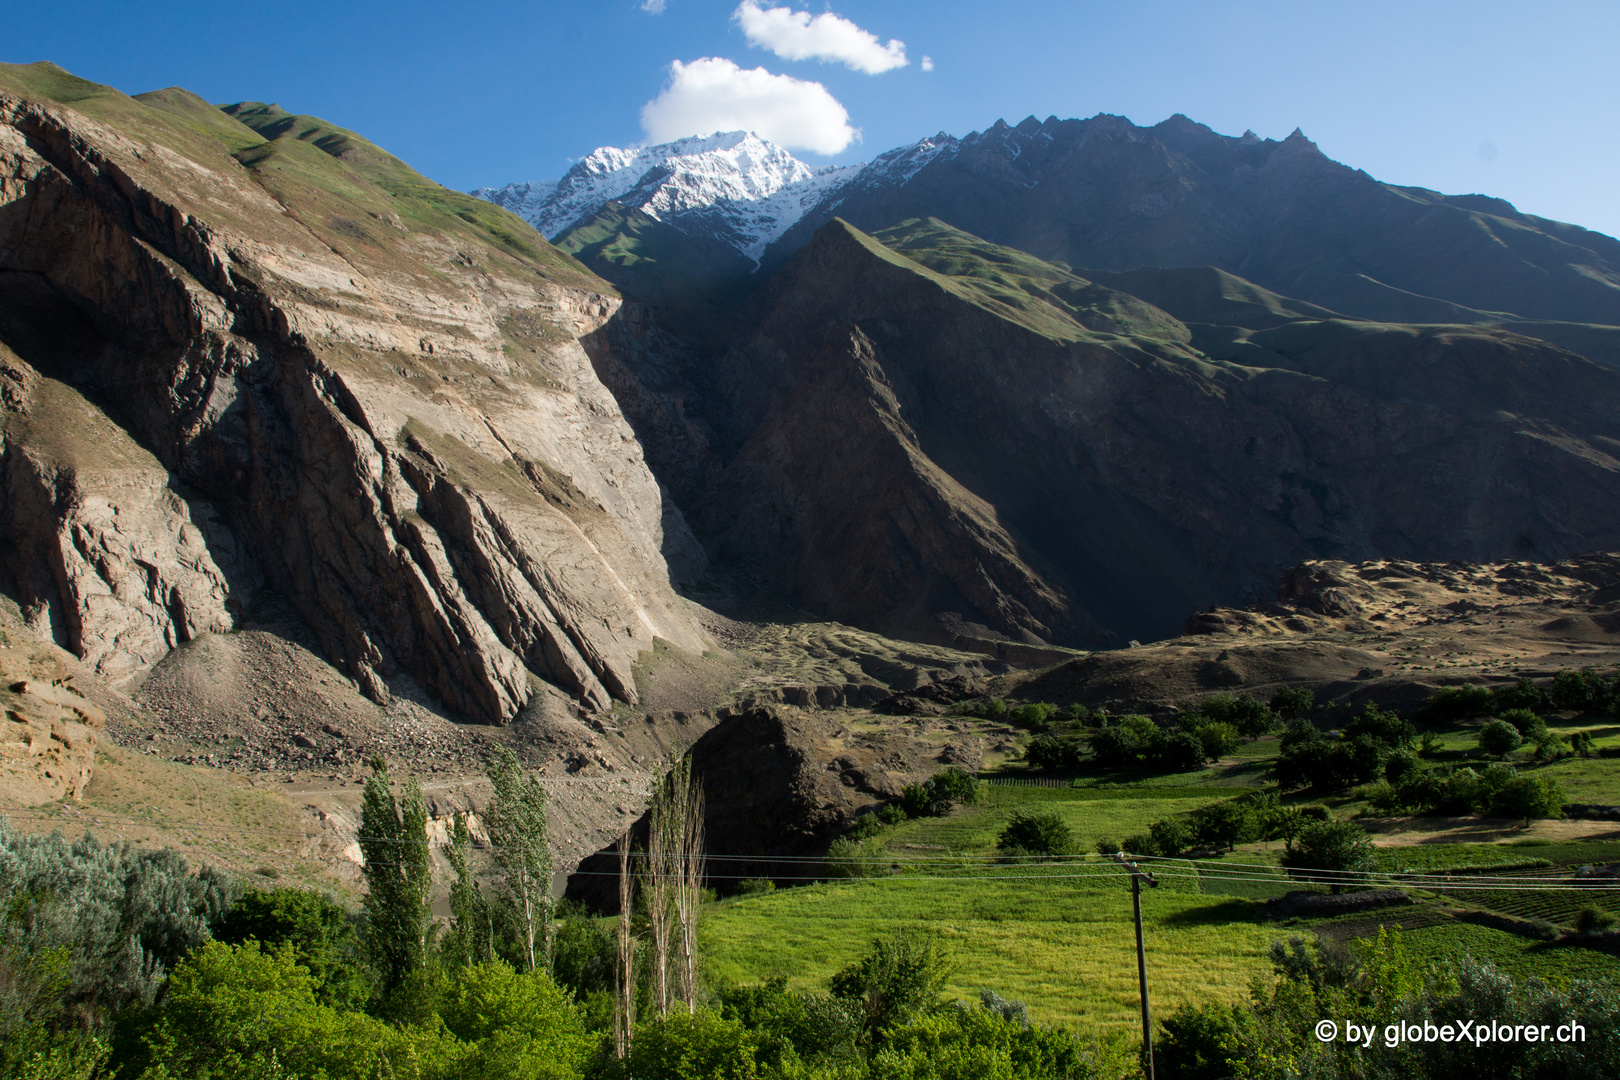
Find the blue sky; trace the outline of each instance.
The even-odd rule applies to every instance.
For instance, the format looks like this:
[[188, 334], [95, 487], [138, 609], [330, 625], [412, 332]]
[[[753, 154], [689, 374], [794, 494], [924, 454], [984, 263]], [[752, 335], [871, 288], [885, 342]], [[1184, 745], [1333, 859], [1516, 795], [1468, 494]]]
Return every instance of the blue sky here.
[[656, 14], [657, 0], [340, 3], [286, 0], [273, 6], [168, 0], [78, 3], [66, 19], [60, 0], [8, 0], [0, 60], [47, 60], [130, 93], [180, 84], [216, 102], [267, 100], [356, 129], [444, 184], [460, 188], [555, 177], [594, 147], [644, 142], [643, 108], [664, 94], [652, 117], [660, 135], [706, 119], [719, 98], [755, 95], [754, 108], [786, 110], [774, 121], [803, 145], [830, 150], [852, 130], [860, 136], [836, 152], [795, 151], [812, 164], [856, 161], [940, 130], [960, 135], [1005, 118], [1121, 114], [1147, 125], [1180, 111], [1224, 133], [1282, 138], [1298, 125], [1331, 156], [1386, 181], [1506, 197], [1524, 210], [1620, 235], [1620, 62], [1620, 3], [1584, 3], [1202, 3], [1048, 0], [991, 4], [953, 0], [801, 0], [773, 16], [764, 0], [742, 19], [737, 0], [667, 0]]

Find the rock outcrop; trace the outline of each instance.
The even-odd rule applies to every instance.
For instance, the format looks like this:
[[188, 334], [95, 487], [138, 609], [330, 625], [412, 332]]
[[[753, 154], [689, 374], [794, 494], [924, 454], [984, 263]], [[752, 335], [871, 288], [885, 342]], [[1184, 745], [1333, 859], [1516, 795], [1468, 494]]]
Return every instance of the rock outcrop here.
[[32, 624], [112, 677], [137, 675], [169, 648], [202, 632], [229, 629], [259, 588], [282, 593], [319, 638], [323, 651], [370, 695], [383, 700], [392, 672], [408, 672], [460, 714], [505, 722], [527, 702], [536, 676], [560, 685], [594, 710], [637, 696], [631, 668], [657, 638], [699, 652], [707, 640], [670, 587], [663, 548], [691, 543], [644, 461], [636, 438], [578, 342], [619, 309], [615, 293], [508, 213], [434, 185], [355, 134], [269, 106], [235, 106], [229, 115], [178, 89], [132, 99], [43, 65], [0, 68], [0, 338], [5, 385], [4, 514], [9, 582]]

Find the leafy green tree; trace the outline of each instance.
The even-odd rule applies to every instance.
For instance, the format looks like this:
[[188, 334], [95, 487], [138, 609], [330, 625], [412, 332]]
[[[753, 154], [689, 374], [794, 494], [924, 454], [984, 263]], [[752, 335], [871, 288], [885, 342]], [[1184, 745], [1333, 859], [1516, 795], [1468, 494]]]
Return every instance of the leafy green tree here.
[[340, 903], [324, 893], [306, 889], [280, 887], [268, 890], [249, 888], [234, 904], [229, 913], [215, 929], [214, 938], [232, 946], [256, 939], [262, 946], [287, 948], [313, 979], [318, 1002], [340, 1008], [363, 1008], [373, 990], [366, 966], [361, 961], [361, 944], [354, 920]]
[[1246, 694], [1237, 695], [1221, 693], [1207, 696], [1198, 703], [1197, 714], [1209, 722], [1230, 724], [1245, 737], [1253, 739], [1274, 729], [1277, 723], [1277, 716], [1267, 705]]
[[627, 1057], [608, 1062], [600, 1075], [608, 1080], [761, 1080], [774, 1075], [761, 1060], [768, 1054], [765, 1037], [737, 1021], [707, 1010], [690, 1014], [680, 1010], [639, 1023]]
[[509, 1077], [519, 1080], [580, 1076], [597, 1046], [598, 1036], [586, 1030], [581, 1010], [547, 973], [537, 970], [519, 972], [500, 960], [469, 966], [450, 983], [438, 1014], [448, 1032], [476, 1049], [464, 1062], [465, 1075], [492, 1080]]
[[1464, 685], [1439, 688], [1430, 698], [1421, 711], [1422, 717], [1432, 722], [1446, 723], [1491, 716], [1496, 707], [1496, 699], [1491, 691], [1482, 686]]
[[1168, 771], [1188, 771], [1202, 767], [1205, 762], [1205, 747], [1198, 737], [1188, 731], [1174, 731], [1163, 736], [1151, 760], [1160, 767]]
[[1546, 691], [1529, 678], [1522, 677], [1512, 684], [1504, 687], [1499, 687], [1492, 691], [1492, 713], [1499, 715], [1508, 710], [1521, 708], [1534, 710], [1548, 707], [1550, 703]]
[[745, 1028], [763, 1036], [763, 1060], [774, 1066], [794, 1055], [807, 1063], [854, 1063], [862, 1011], [855, 1001], [818, 993], [789, 990], [785, 976], [769, 977], [756, 986], [731, 986], [718, 989], [722, 1017], [742, 1023]]
[[1553, 678], [1549, 695], [1552, 703], [1556, 708], [1586, 713], [1601, 713], [1606, 710], [1610, 702], [1612, 691], [1610, 682], [1590, 668], [1575, 670], [1566, 669], [1558, 672]]
[[855, 1004], [860, 1018], [860, 1041], [866, 1045], [881, 1041], [884, 1031], [936, 1007], [942, 990], [954, 971], [954, 964], [944, 948], [932, 938], [915, 931], [904, 930], [888, 938], [874, 940], [868, 952], [832, 977], [830, 984], [832, 996]]
[[614, 983], [614, 965], [616, 957], [616, 943], [613, 931], [601, 920], [594, 917], [587, 909], [565, 900], [558, 906], [552, 968], [553, 976], [558, 984], [570, 990], [578, 1001], [586, 1001], [592, 994], [612, 990]]
[[1315, 691], [1305, 687], [1286, 687], [1275, 692], [1269, 702], [1270, 709], [1280, 717], [1286, 720], [1298, 719], [1309, 715], [1315, 705]]
[[453, 874], [449, 897], [451, 916], [450, 932], [442, 948], [451, 968], [455, 969], [494, 959], [494, 920], [489, 902], [478, 886], [471, 868], [472, 841], [466, 815], [458, 810], [453, 816], [450, 840], [441, 850]]
[[1484, 809], [1490, 816], [1522, 819], [1527, 827], [1532, 819], [1557, 817], [1561, 815], [1565, 799], [1562, 790], [1556, 782], [1540, 777], [1516, 775], [1494, 788]]
[[998, 836], [997, 849], [1007, 852], [1021, 853], [1026, 852], [1039, 855], [1052, 856], [1068, 854], [1073, 850], [1073, 832], [1058, 813], [1014, 810], [1007, 824]]
[[1194, 726], [1190, 732], [1199, 742], [1204, 758], [1210, 761], [1214, 761], [1234, 751], [1239, 743], [1240, 733], [1232, 724], [1224, 722], [1208, 721]]
[[1477, 741], [1480, 750], [1490, 756], [1502, 757], [1516, 749], [1522, 744], [1523, 738], [1513, 726], [1505, 721], [1499, 719], [1487, 722], [1478, 732]]
[[418, 783], [410, 780], [402, 800], [394, 799], [386, 764], [380, 757], [372, 761], [373, 774], [365, 784], [359, 840], [368, 892], [362, 904], [366, 917], [365, 944], [380, 977], [381, 989], [386, 996], [397, 993], [410, 977], [423, 970], [427, 955], [432, 868], [427, 835], [427, 808]]
[[151, 1080], [222, 1080], [317, 1076], [337, 1080], [374, 1080], [376, 1076], [442, 1074], [456, 1055], [453, 1045], [432, 1029], [396, 1028], [363, 1013], [320, 1004], [314, 979], [297, 963], [294, 949], [264, 947], [252, 939], [237, 947], [214, 941], [201, 946], [174, 970], [156, 1023], [147, 1038], [151, 1061], [143, 1076]]
[[1058, 710], [1058, 706], [1048, 703], [1035, 702], [1022, 705], [1011, 711], [1008, 718], [1016, 725], [1025, 729], [1038, 731], [1043, 729], [1049, 720]]
[[978, 801], [978, 782], [973, 775], [957, 767], [949, 767], [924, 782], [903, 787], [900, 804], [908, 817], [945, 816], [958, 804], [972, 804]]
[[1344, 885], [1357, 883], [1346, 875], [1371, 872], [1378, 868], [1373, 844], [1363, 828], [1355, 823], [1346, 821], [1312, 822], [1303, 828], [1294, 844], [1282, 857], [1281, 864], [1293, 875], [1330, 884], [1333, 892], [1339, 892]]
[[1074, 770], [1080, 766], [1085, 745], [1077, 738], [1065, 738], [1043, 733], [1034, 737], [1026, 748], [1024, 755], [1026, 761], [1034, 768], [1056, 770]]
[[1416, 737], [1416, 730], [1413, 724], [1392, 711], [1382, 709], [1374, 704], [1368, 704], [1344, 729], [1344, 737], [1351, 739], [1364, 736], [1391, 749], [1406, 748], [1411, 746]]
[[510, 898], [519, 931], [519, 952], [526, 971], [548, 966], [552, 940], [552, 908], [551, 886], [553, 859], [549, 844], [544, 791], [535, 776], [524, 776], [519, 758], [507, 747], [497, 744], [485, 768], [495, 794], [485, 813], [485, 824], [489, 837], [493, 862], [502, 873], [502, 882]]
[[1091, 738], [1090, 743], [1092, 751], [1099, 764], [1109, 768], [1138, 768], [1147, 763], [1157, 752], [1165, 737], [1159, 726], [1147, 716], [1136, 714], [1127, 714], [1100, 728]]
[[1228, 800], [1203, 808], [1197, 815], [1197, 833], [1199, 841], [1234, 851], [1236, 843], [1252, 839], [1258, 833], [1258, 823], [1255, 812], [1248, 806], [1237, 800]]
[[1178, 818], [1166, 818], [1150, 823], [1149, 832], [1156, 853], [1165, 856], [1173, 856], [1178, 855], [1192, 846], [1195, 836], [1192, 826], [1185, 820]]
[[886, 1041], [871, 1057], [868, 1076], [885, 1080], [1090, 1080], [1103, 1076], [1123, 1076], [1132, 1071], [1118, 1051], [1099, 1053], [1062, 1031], [1033, 1026], [990, 1009], [953, 1006], [931, 1012], [890, 1030]]

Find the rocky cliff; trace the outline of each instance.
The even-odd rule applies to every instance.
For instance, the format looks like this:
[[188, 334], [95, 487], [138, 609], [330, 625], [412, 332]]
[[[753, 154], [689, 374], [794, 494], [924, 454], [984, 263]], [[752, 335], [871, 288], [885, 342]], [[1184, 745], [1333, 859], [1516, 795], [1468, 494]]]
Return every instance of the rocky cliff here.
[[665, 551], [690, 551], [693, 542], [644, 462], [639, 444], [578, 342], [619, 310], [619, 296], [509, 213], [435, 185], [354, 133], [262, 104], [220, 110], [179, 89], [131, 98], [44, 65], [0, 67], [0, 379], [3, 391], [4, 584], [33, 626], [112, 677], [135, 677], [177, 643], [233, 627], [261, 589], [285, 595], [338, 667], [379, 700], [395, 675], [410, 675], [462, 715], [504, 722], [547, 680], [596, 710], [637, 695], [631, 668], [657, 638], [699, 652], [707, 640], [669, 585]]

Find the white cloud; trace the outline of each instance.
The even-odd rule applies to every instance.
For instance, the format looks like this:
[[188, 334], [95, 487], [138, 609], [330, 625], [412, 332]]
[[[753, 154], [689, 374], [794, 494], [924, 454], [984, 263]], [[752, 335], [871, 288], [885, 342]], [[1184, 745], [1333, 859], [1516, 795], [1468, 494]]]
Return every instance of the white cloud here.
[[796, 12], [786, 7], [761, 8], [756, 0], [743, 0], [733, 15], [752, 45], [768, 49], [780, 57], [790, 60], [815, 59], [842, 63], [856, 71], [877, 74], [907, 65], [904, 42], [892, 39], [884, 46], [877, 37], [848, 20], [831, 13], [824, 13], [813, 17], [806, 11]]
[[641, 123], [648, 136], [655, 144], [691, 135], [746, 129], [783, 146], [829, 155], [843, 151], [860, 134], [848, 124], [848, 112], [821, 84], [770, 73], [762, 67], [745, 70], [726, 58], [708, 57], [686, 63], [672, 62], [667, 88], [642, 108]]
[[922, 71], [929, 72], [934, 70], [934, 63], [931, 57], [925, 55], [920, 62], [920, 67]]
[[666, 7], [666, 0], [643, 0], [641, 6], [641, 10], [653, 14], [662, 14]]

